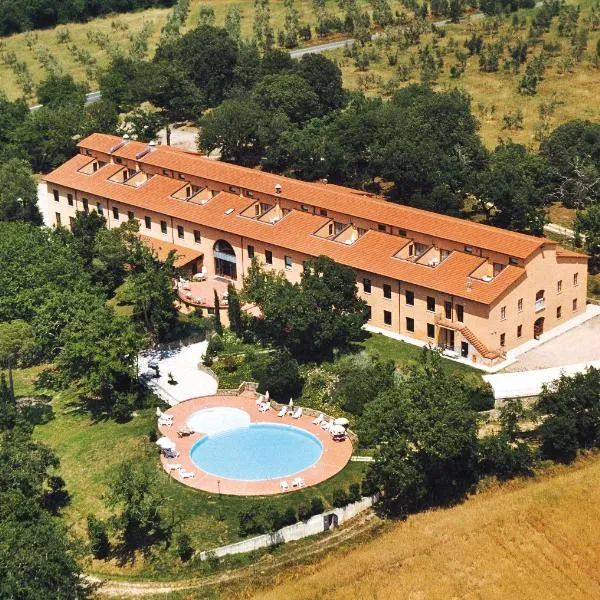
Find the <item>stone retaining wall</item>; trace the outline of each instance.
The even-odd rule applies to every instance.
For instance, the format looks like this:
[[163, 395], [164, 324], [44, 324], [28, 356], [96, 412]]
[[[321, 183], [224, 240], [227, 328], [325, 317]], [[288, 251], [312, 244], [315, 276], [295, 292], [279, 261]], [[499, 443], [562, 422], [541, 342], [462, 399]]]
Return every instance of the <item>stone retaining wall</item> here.
[[305, 522], [299, 522], [282, 528], [276, 531], [200, 553], [200, 560], [205, 560], [211, 557], [220, 557], [249, 552], [268, 547], [301, 539], [333, 529], [372, 506], [378, 499], [378, 495], [364, 497], [358, 501], [341, 508], [337, 508], [332, 510], [312, 517]]

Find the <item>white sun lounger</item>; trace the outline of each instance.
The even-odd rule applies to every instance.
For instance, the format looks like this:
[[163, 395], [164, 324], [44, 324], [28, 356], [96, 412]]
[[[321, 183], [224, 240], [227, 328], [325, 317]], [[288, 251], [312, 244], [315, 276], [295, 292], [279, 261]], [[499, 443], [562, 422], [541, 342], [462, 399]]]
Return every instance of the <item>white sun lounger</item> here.
[[180, 470], [184, 467], [180, 464], [178, 463], [164, 463], [165, 468], [169, 471], [176, 470]]
[[271, 407], [270, 402], [266, 402], [259, 407], [259, 412], [264, 412], [268, 411]]
[[294, 413], [291, 418], [298, 419], [302, 416], [303, 412], [303, 411], [302, 407], [299, 407]]
[[259, 406], [263, 404], [265, 400], [264, 396], [262, 394], [258, 396], [256, 400], [256, 405]]
[[172, 426], [173, 424], [173, 420], [171, 419], [166, 419], [163, 417], [159, 417], [157, 421], [159, 426]]
[[281, 408], [277, 415], [279, 417], [284, 417], [286, 413], [287, 408], [285, 406]]
[[166, 420], [173, 420], [173, 415], [169, 415], [163, 412], [162, 411], [158, 406], [156, 409], [156, 416], [159, 418]]
[[179, 472], [180, 479], [193, 478], [194, 476], [194, 472], [181, 470]]
[[303, 478], [297, 477], [299, 478], [295, 478], [292, 482], [292, 487], [296, 487], [301, 488], [306, 486], [305, 480]]
[[323, 421], [324, 420], [324, 416], [322, 412], [319, 416], [314, 419], [313, 418], [312, 424], [316, 425], [320, 425]]
[[333, 419], [331, 419], [331, 420], [327, 422], [325, 420], [322, 424], [321, 422], [321, 426], [325, 431], [329, 431], [333, 425]]
[[285, 480], [284, 480], [280, 482], [280, 487], [283, 492], [288, 491], [289, 489], [289, 485], [287, 481]]

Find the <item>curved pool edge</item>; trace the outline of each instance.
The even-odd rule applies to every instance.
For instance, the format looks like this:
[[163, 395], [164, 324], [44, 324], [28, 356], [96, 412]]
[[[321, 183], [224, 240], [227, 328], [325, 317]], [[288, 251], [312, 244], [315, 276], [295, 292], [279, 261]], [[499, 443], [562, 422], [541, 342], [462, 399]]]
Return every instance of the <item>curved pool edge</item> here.
[[198, 435], [178, 439], [176, 432], [178, 428], [185, 425], [186, 418], [194, 412], [204, 408], [225, 407], [239, 408], [249, 413], [253, 423], [268, 423], [289, 424], [314, 434], [323, 443], [323, 452], [318, 462], [308, 469], [292, 474], [296, 477], [302, 477], [306, 482], [306, 487], [317, 485], [339, 473], [348, 463], [352, 454], [352, 442], [348, 439], [343, 442], [334, 442], [329, 434], [320, 428], [312, 425], [313, 416], [305, 416], [292, 421], [291, 417], [279, 418], [274, 410], [259, 414], [256, 404], [257, 395], [249, 390], [237, 395], [229, 393], [195, 398], [179, 404], [166, 412], [174, 417], [173, 427], [159, 426], [161, 434], [171, 437], [176, 443], [180, 455], [176, 460], [160, 459], [166, 472], [166, 463], [180, 463], [185, 470], [193, 471], [196, 475], [190, 479], [181, 480], [173, 470], [169, 474], [178, 482], [192, 488], [212, 494], [243, 496], [268, 496], [282, 493], [279, 483], [281, 479], [254, 481], [232, 480], [218, 477], [200, 470], [192, 463], [189, 452], [193, 444], [199, 440]]
[[[275, 480], [279, 481], [296, 476], [298, 474], [311, 468], [321, 460], [324, 450], [323, 442], [312, 432], [288, 423], [273, 423], [251, 422], [249, 426], [226, 430], [214, 434], [203, 436], [194, 442], [190, 449], [190, 457], [193, 464], [200, 470], [209, 475], [222, 479], [226, 479], [230, 481], [252, 482], [268, 480]], [[201, 447], [212, 443], [217, 444], [226, 438], [231, 438], [236, 435], [247, 435], [250, 431], [267, 430], [286, 432], [307, 440], [318, 448], [318, 452], [311, 456], [307, 453], [313, 449], [304, 447], [295, 449], [298, 453], [308, 452], [303, 456], [309, 456], [307, 460], [295, 458], [288, 458], [289, 462], [297, 461], [290, 471], [271, 473], [260, 476], [250, 477], [234, 476], [226, 471], [221, 473], [216, 469], [212, 469], [204, 462], [198, 462], [198, 458], [194, 456], [195, 451]], [[269, 460], [276, 458], [281, 459], [281, 454], [277, 455], [268, 451], [273, 450], [282, 450], [291, 439], [281, 441], [281, 445], [266, 446], [262, 449]], [[236, 453], [247, 451], [247, 449], [238, 447]], [[278, 464], [272, 464], [270, 469], [275, 469]], [[226, 460], [233, 459], [224, 454]], [[235, 438], [229, 441], [234, 442]]]

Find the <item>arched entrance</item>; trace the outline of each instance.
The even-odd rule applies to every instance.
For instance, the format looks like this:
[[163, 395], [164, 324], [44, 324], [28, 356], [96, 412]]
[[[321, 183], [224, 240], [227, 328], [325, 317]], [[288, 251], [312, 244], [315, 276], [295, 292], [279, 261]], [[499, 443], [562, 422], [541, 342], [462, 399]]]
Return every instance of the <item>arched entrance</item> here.
[[233, 247], [226, 240], [218, 240], [215, 244], [213, 249], [214, 253], [215, 267], [215, 273], [216, 275], [232, 279], [237, 279], [236, 256]]
[[539, 317], [534, 323], [534, 338], [537, 339], [543, 334], [544, 326], [544, 317]]

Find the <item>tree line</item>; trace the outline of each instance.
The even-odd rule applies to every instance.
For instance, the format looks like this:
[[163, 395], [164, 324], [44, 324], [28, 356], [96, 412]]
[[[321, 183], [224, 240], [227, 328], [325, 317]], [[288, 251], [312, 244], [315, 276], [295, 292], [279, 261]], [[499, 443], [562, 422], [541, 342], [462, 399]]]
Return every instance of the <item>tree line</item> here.
[[26, 0], [0, 0], [0, 37], [35, 29], [46, 29], [61, 24], [73, 22], [83, 22], [93, 18], [113, 13], [126, 12], [151, 8], [172, 6], [176, 0], [40, 0], [33, 2]]

